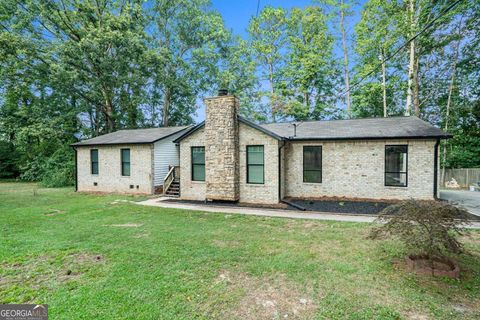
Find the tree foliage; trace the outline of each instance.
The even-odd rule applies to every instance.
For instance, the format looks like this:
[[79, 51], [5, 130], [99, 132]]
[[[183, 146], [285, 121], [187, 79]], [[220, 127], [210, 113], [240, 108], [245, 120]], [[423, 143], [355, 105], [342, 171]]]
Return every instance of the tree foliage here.
[[373, 239], [385, 236], [399, 238], [411, 253], [416, 254], [425, 254], [431, 258], [439, 258], [453, 254], [459, 254], [462, 250], [462, 245], [456, 238], [461, 233], [458, 226], [459, 222], [458, 218], [465, 218], [468, 212], [453, 206], [447, 203], [436, 201], [422, 201], [410, 200], [392, 205], [383, 210], [378, 219], [383, 225], [373, 229], [370, 235]]
[[[442, 145], [442, 164], [448, 167], [480, 167], [480, 28], [480, 1], [464, 1], [444, 12], [451, 5], [451, 1], [412, 0], [392, 1], [368, 0], [361, 7], [350, 1], [317, 0], [302, 8], [265, 7], [250, 20], [245, 38], [232, 34], [209, 0], [23, 0], [0, 0], [0, 177], [21, 177], [28, 180], [41, 180], [51, 186], [73, 183], [73, 151], [68, 145], [79, 140], [122, 129], [191, 124], [204, 96], [213, 94], [220, 88], [226, 88], [241, 99], [241, 115], [260, 122], [401, 115], [406, 114], [407, 99], [414, 113], [423, 119], [454, 134], [454, 138]], [[354, 10], [360, 10], [359, 20], [352, 29]], [[408, 39], [430, 25], [426, 30], [417, 36], [412, 46]], [[352, 110], [345, 112], [347, 99]], [[347, 92], [347, 82], [352, 84]]]
[[214, 90], [218, 79], [218, 64], [222, 58], [220, 52], [230, 37], [219, 14], [213, 10], [208, 0], [183, 1], [152, 1], [147, 4], [139, 0], [124, 1], [104, 0], [19, 1], [1, 0], [0, 5], [0, 139], [13, 147], [18, 155], [14, 170], [8, 166], [10, 174], [5, 171], [2, 175], [17, 176], [30, 180], [41, 180], [51, 186], [73, 183], [73, 150], [67, 146], [81, 138], [87, 138], [125, 128], [131, 128], [192, 123], [198, 97]]

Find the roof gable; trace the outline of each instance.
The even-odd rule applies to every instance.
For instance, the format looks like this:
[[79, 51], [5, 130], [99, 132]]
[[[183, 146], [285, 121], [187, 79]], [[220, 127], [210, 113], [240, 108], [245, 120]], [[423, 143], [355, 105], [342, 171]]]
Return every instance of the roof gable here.
[[[261, 126], [254, 123], [240, 116], [238, 116], [238, 118], [239, 122], [247, 125], [268, 135], [278, 140], [283, 140], [284, 138], [271, 131], [266, 129]], [[177, 143], [178, 143], [182, 140], [195, 132], [200, 129], [204, 127], [206, 121], [202, 121], [202, 122], [188, 130], [183, 134], [172, 142]]]

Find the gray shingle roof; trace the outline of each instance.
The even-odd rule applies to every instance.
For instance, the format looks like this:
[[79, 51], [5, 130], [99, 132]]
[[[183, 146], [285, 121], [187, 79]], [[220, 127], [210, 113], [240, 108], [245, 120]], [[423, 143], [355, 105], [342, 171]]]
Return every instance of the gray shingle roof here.
[[152, 143], [165, 138], [188, 128], [190, 126], [178, 126], [176, 127], [167, 127], [143, 129], [120, 130], [115, 132], [103, 135], [97, 137], [72, 144], [72, 146], [80, 146], [103, 145], [128, 144], [145, 144]]
[[296, 135], [294, 138], [294, 127], [293, 123], [280, 123], [262, 124], [261, 127], [287, 139], [296, 140], [337, 140], [360, 139], [381, 139], [404, 138], [450, 138], [450, 135], [415, 116], [410, 116], [406, 117], [370, 118], [360, 119], [340, 120], [318, 121], [308, 121], [301, 123], [297, 123]]

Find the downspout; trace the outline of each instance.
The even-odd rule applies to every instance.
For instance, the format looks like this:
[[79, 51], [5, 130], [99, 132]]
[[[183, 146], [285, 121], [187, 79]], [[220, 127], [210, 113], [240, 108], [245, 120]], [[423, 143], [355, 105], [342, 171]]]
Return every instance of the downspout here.
[[439, 151], [440, 139], [437, 139], [434, 148], [434, 182], [433, 191], [434, 199], [437, 200], [438, 200], [438, 194], [437, 196], [438, 188], [438, 157]]
[[281, 176], [282, 178], [281, 171], [282, 167], [281, 166], [281, 151], [284, 147], [286, 143], [285, 144], [285, 140], [283, 140], [283, 144], [278, 148], [278, 196], [279, 202], [282, 202], [281, 187]]
[[281, 194], [281, 151], [283, 147], [284, 147], [286, 143], [284, 139], [283, 141], [283, 145], [278, 148], [278, 180], [278, 195], [279, 201], [280, 203], [284, 203], [297, 209], [302, 211], [306, 211], [306, 208], [303, 207], [297, 204], [290, 202], [286, 200], [282, 199]]
[[78, 192], [78, 163], [77, 148], [75, 147], [73, 147], [75, 154], [75, 192]]

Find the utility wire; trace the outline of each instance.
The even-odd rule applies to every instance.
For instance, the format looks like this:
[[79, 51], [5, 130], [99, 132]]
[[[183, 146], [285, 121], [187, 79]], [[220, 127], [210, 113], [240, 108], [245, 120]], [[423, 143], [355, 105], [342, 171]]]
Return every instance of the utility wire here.
[[420, 31], [402, 45], [391, 54], [386, 57], [382, 62], [373, 67], [373, 69], [360, 79], [351, 85], [350, 86], [349, 90], [347, 90], [337, 96], [338, 97], [344, 96], [346, 94], [365, 80], [369, 76], [375, 72], [381, 65], [395, 56], [402, 50], [407, 47], [410, 43], [420, 36], [423, 33], [431, 27], [432, 27], [435, 22], [444, 16], [447, 12], [451, 10], [459, 3], [464, 0], [457, 0], [450, 5], [446, 8], [435, 18], [429, 23]]
[[260, 0], [257, 0], [257, 4], [256, 15], [258, 18], [260, 4]]

